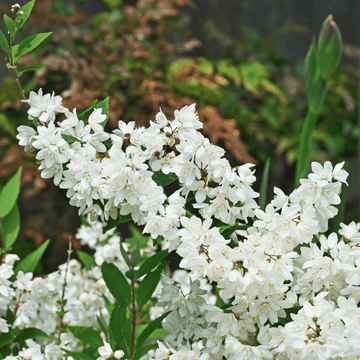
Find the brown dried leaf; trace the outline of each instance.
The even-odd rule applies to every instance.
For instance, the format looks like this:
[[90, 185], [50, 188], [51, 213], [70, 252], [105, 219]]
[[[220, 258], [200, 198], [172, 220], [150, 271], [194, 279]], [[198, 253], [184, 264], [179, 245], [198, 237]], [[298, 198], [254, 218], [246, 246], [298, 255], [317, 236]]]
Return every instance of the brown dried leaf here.
[[203, 130], [213, 144], [217, 144], [220, 138], [222, 139], [226, 148], [234, 155], [239, 162], [246, 163], [252, 163], [256, 164], [259, 162], [249, 154], [247, 145], [240, 140], [240, 130], [238, 129], [236, 121], [232, 119], [228, 120], [222, 118], [217, 109], [212, 106], [208, 105], [199, 111], [199, 115], [203, 118], [204, 125]]

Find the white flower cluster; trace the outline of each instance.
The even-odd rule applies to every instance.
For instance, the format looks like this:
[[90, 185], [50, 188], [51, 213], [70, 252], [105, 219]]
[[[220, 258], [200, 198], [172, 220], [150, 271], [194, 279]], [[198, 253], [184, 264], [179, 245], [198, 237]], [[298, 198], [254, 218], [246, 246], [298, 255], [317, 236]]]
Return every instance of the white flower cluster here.
[[[149, 128], [135, 128], [135, 122], [126, 123], [119, 121], [119, 128], [111, 134], [105, 133], [102, 124], [106, 118], [101, 108], [93, 110], [86, 124], [77, 117], [75, 108], [72, 113], [61, 106], [61, 97], [47, 94], [43, 96], [40, 88], [38, 94], [31, 92], [30, 99], [25, 101], [31, 106], [28, 112], [30, 120], [37, 116], [42, 125], [37, 127], [37, 131], [28, 126], [19, 126], [17, 138], [27, 151], [32, 147], [39, 150], [35, 158], [41, 161], [42, 178], [54, 178], [54, 183], [65, 189], [72, 205], [79, 207], [79, 214], [90, 213], [93, 222], [100, 216], [101, 220], [115, 219], [120, 215], [131, 215], [134, 222], [140, 225], [146, 224], [145, 231], [155, 238], [160, 234], [170, 241], [178, 238], [177, 231], [180, 224], [179, 217], [185, 215], [184, 204], [190, 191], [196, 191], [195, 205], [206, 218], [215, 217], [226, 223], [233, 224], [238, 220], [244, 220], [253, 215], [253, 209], [258, 207], [254, 199], [260, 195], [253, 191], [250, 186], [255, 179], [250, 170], [251, 163], [232, 170], [228, 161], [222, 158], [224, 151], [219, 147], [213, 145], [197, 131], [202, 125], [195, 112], [195, 104], [175, 111], [175, 119], [169, 122], [162, 112], [157, 113], [156, 122], [151, 122]], [[166, 174], [173, 173], [179, 178], [181, 189], [167, 198], [162, 187], [151, 178], [156, 171]], [[67, 118], [55, 126], [55, 112], [64, 112]], [[70, 145], [64, 140], [63, 135], [71, 135], [75, 141]], [[108, 151], [104, 143], [111, 140], [111, 146]], [[212, 187], [211, 183], [218, 185]]]
[[[90, 227], [81, 226], [76, 235], [83, 245], [88, 245], [95, 250], [95, 257], [97, 265], [88, 271], [82, 269], [81, 264], [75, 259], [70, 260], [66, 277], [65, 299], [66, 303], [64, 308], [66, 312], [63, 318], [63, 323], [72, 326], [81, 326], [98, 327], [97, 316], [101, 314], [108, 325], [109, 321], [109, 314], [103, 298], [103, 294], [114, 304], [114, 299], [103, 280], [100, 268], [103, 262], [110, 262], [115, 265], [124, 273], [129, 270], [120, 252], [120, 237], [114, 233], [114, 229], [103, 234], [101, 223], [97, 222]], [[8, 254], [0, 266], [0, 333], [9, 332], [9, 325], [6, 320], [7, 308], [13, 312], [15, 318], [13, 326], [22, 329], [32, 327], [40, 329], [50, 336], [56, 338], [58, 329], [59, 319], [57, 313], [60, 309], [59, 301], [62, 297], [63, 287], [67, 263], [60, 265], [58, 271], [42, 277], [33, 277], [32, 273], [18, 272], [16, 279], [13, 283], [8, 279], [14, 274], [13, 268], [15, 261], [20, 260], [17, 255]], [[78, 340], [69, 332], [60, 334], [61, 343], [57, 345], [54, 341], [47, 339], [26, 340], [27, 347], [20, 351], [18, 356], [7, 356], [6, 360], [33, 359], [38, 360], [73, 359], [64, 355], [62, 348], [72, 351], [78, 351], [82, 349], [77, 346]], [[105, 345], [98, 349], [102, 360], [110, 357], [109, 346], [105, 341], [105, 335], [101, 333]], [[116, 358], [121, 358], [124, 353], [120, 350], [114, 353]], [[152, 248], [143, 248], [140, 253], [146, 252], [151, 254]], [[122, 242], [123, 247], [127, 251], [129, 247], [128, 243]]]
[[[173, 312], [165, 319], [164, 326], [169, 332], [166, 338], [168, 345], [159, 344], [156, 359], [280, 359], [329, 359], [342, 358], [355, 359], [360, 353], [360, 311], [357, 305], [360, 299], [360, 284], [359, 227], [354, 222], [347, 226], [341, 223], [340, 240], [335, 232], [327, 238], [319, 234], [328, 230], [328, 220], [337, 215], [342, 183], [346, 183], [348, 173], [342, 169], [344, 163], [336, 165], [312, 163], [312, 172], [308, 178], [300, 181], [301, 186], [288, 196], [275, 187], [276, 198], [264, 210], [260, 210], [254, 199], [259, 195], [250, 187], [256, 179], [249, 163], [232, 170], [221, 148], [210, 144], [198, 131], [202, 126], [195, 112], [195, 104], [175, 111], [175, 119], [170, 122], [160, 110], [150, 128], [136, 128], [134, 123], [119, 122], [119, 128], [111, 134], [104, 133], [102, 125], [106, 117], [99, 109], [94, 109], [86, 124], [73, 113], [61, 107], [58, 97], [44, 95], [30, 94], [30, 117], [38, 116], [43, 125], [34, 130], [29, 127], [20, 126], [18, 137], [21, 145], [38, 149], [37, 158], [41, 161], [42, 177], [54, 177], [54, 182], [66, 190], [71, 203], [79, 208], [79, 214], [89, 214], [93, 222], [99, 217], [104, 220], [130, 214], [135, 223], [145, 226], [143, 231], [155, 238], [161, 235], [168, 243], [170, 251], [175, 250], [183, 258], [179, 266], [190, 271], [194, 281], [189, 295], [184, 297], [170, 279], [164, 279], [161, 300]], [[206, 301], [196, 279], [205, 278], [217, 284], [222, 300], [230, 304], [225, 308], [221, 308]], [[154, 181], [154, 171], [158, 177], [175, 174], [181, 188], [167, 198], [163, 188]], [[195, 194], [193, 208], [198, 209], [201, 219], [184, 209], [188, 196]], [[63, 111], [67, 118], [57, 126], [54, 122], [54, 111]], [[69, 135], [78, 140], [69, 145], [62, 141], [63, 135]], [[232, 226], [247, 229], [232, 231], [231, 237], [223, 234]], [[256, 219], [252, 226], [245, 226], [255, 215]]]

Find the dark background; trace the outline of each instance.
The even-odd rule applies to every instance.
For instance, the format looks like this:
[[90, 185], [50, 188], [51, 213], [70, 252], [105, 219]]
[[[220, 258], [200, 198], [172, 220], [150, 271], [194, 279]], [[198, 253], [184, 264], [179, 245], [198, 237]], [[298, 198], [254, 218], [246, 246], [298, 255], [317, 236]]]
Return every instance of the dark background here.
[[[246, 25], [255, 29], [261, 37], [273, 36], [272, 46], [278, 48], [281, 53], [290, 63], [292, 68], [296, 67], [299, 60], [304, 58], [310, 45], [312, 37], [318, 35], [321, 26], [326, 17], [331, 13], [341, 32], [344, 44], [360, 46], [360, 2], [355, 0], [313, 0], [194, 0], [196, 8], [185, 6], [180, 9], [186, 18], [184, 22], [190, 29], [191, 37], [196, 38], [206, 45], [206, 56], [216, 58], [227, 46], [226, 38], [239, 39], [242, 35], [242, 26]], [[75, 232], [80, 223], [76, 208], [69, 207], [65, 192], [49, 182], [47, 189], [42, 191], [40, 195], [27, 202], [20, 201], [21, 214], [22, 218], [42, 213], [45, 239], [50, 238], [52, 246], [51, 250], [47, 251], [44, 261], [46, 272], [54, 271], [58, 265], [65, 262], [67, 244], [59, 240], [59, 232], [64, 231]], [[357, 167], [358, 161], [355, 153], [352, 158], [345, 159], [350, 165], [346, 203], [347, 203], [346, 217], [356, 215], [358, 192]], [[65, 0], [64, 3], [71, 3], [90, 16], [108, 10], [100, 0], [79, 1], [75, 0]], [[279, 179], [286, 180], [285, 166], [281, 161], [276, 164], [270, 184], [269, 195], [272, 196], [272, 189]], [[8, 8], [8, 4], [14, 5], [14, 0], [1, 0], [0, 5], [0, 16]], [[4, 63], [0, 63], [0, 85], [5, 76], [9, 76]], [[286, 25], [299, 25], [299, 33], [292, 32], [286, 33]], [[358, 59], [344, 56], [342, 60], [358, 65]], [[260, 180], [261, 176], [261, 166], [255, 173]], [[134, 6], [136, 1], [127, 0], [123, 2]], [[175, 43], [179, 40], [175, 34], [170, 40]], [[19, 5], [23, 5], [29, 1], [18, 0]], [[0, 23], [1, 30], [5, 30]], [[197, 55], [195, 49], [193, 55]]]

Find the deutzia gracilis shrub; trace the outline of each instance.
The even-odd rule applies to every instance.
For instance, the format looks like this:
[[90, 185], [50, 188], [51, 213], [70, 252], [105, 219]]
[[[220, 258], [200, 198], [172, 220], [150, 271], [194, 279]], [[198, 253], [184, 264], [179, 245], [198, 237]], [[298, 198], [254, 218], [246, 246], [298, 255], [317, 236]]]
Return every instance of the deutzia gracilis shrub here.
[[[40, 118], [35, 127], [19, 126], [17, 138], [26, 149], [35, 148], [43, 178], [54, 178], [54, 183], [67, 190], [70, 204], [78, 207], [80, 215], [87, 215], [92, 227], [82, 227], [77, 236], [91, 247], [96, 247], [94, 258], [97, 266], [83, 280], [79, 263], [70, 260], [68, 300], [64, 322], [96, 326], [93, 315], [100, 311], [106, 324], [115, 316], [117, 296], [126, 301], [126, 287], [132, 278], [129, 274], [125, 283], [112, 284], [101, 279], [110, 269], [103, 262], [113, 263], [125, 276], [129, 268], [128, 247], [116, 238], [103, 235], [102, 223], [106, 223], [104, 232], [128, 220], [143, 227], [143, 233], [162, 246], [163, 251], [176, 251], [181, 257], [180, 267], [191, 273], [185, 292], [174, 279], [164, 274], [152, 297], [159, 301], [147, 311], [153, 321], [163, 316], [162, 326], [165, 332], [155, 351], [150, 349], [141, 356], [159, 360], [192, 359], [355, 359], [360, 353], [360, 287], [359, 224], [341, 225], [341, 230], [327, 237], [321, 234], [328, 230], [328, 220], [337, 215], [342, 183], [346, 184], [348, 173], [342, 169], [344, 162], [338, 165], [311, 163], [312, 172], [288, 197], [278, 188], [274, 189], [276, 196], [262, 212], [255, 200], [259, 195], [251, 187], [256, 179], [250, 163], [232, 169], [221, 148], [213, 145], [199, 131], [202, 125], [196, 113], [194, 104], [175, 111], [172, 121], [160, 111], [148, 128], [136, 128], [134, 121], [126, 124], [120, 120], [117, 129], [110, 134], [104, 131], [108, 112], [107, 99], [80, 115], [63, 107], [58, 96], [43, 95], [41, 89], [37, 94], [32, 92], [27, 102], [30, 106], [29, 119]], [[40, 315], [32, 312], [35, 306], [25, 306], [32, 301], [32, 289], [37, 282], [19, 273], [13, 289], [9, 286], [6, 297], [13, 297], [12, 291], [31, 291], [19, 304], [19, 319], [14, 320], [18, 326], [37, 326], [45, 331]], [[104, 345], [99, 349], [100, 359], [124, 356], [135, 359], [136, 350], [127, 345], [126, 334], [122, 343], [124, 348], [112, 348], [102, 331]], [[152, 272], [144, 263], [139, 271], [138, 295], [144, 289]], [[57, 293], [54, 289], [42, 310], [51, 309]], [[140, 308], [144, 304], [133, 288], [134, 306]], [[46, 288], [57, 277], [51, 274], [39, 287]], [[65, 113], [66, 118], [61, 122], [55, 122], [55, 112]], [[170, 194], [167, 186], [176, 181], [180, 186]], [[146, 245], [150, 255], [156, 253], [149, 240]], [[76, 348], [68, 333], [64, 333], [70, 347]], [[119, 296], [115, 287], [125, 286], [123, 294]], [[9, 305], [10, 300], [3, 300], [4, 311]], [[109, 300], [105, 310], [102, 294]], [[107, 240], [105, 245], [100, 246], [102, 236]], [[38, 351], [34, 342], [27, 346]], [[45, 319], [54, 328], [51, 317]], [[91, 304], [83, 310], [83, 302]], [[129, 314], [122, 319], [132, 319]]]

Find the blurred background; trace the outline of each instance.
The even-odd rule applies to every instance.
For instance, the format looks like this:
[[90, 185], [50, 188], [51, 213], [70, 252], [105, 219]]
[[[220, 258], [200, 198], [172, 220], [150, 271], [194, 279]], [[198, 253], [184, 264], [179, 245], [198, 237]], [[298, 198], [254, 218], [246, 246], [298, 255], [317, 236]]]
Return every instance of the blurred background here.
[[[76, 106], [78, 115], [96, 99], [101, 100], [110, 95], [110, 117], [107, 127], [108, 132], [117, 126], [117, 120], [136, 121], [137, 126], [147, 126], [160, 109], [172, 120], [174, 110], [195, 102], [204, 127], [203, 132], [213, 143], [225, 148], [232, 167], [250, 162], [256, 164], [257, 181], [253, 187], [258, 192], [266, 159], [271, 158], [268, 200], [272, 200], [274, 186], [280, 187], [287, 195], [293, 190], [296, 158], [302, 126], [307, 110], [303, 73], [303, 63], [313, 36], [318, 36], [322, 23], [331, 13], [342, 34], [344, 43], [342, 60], [330, 84], [330, 88], [314, 133], [313, 160], [322, 163], [329, 159], [333, 164], [346, 160], [345, 169], [350, 173], [346, 195], [345, 222], [359, 221], [359, 189], [356, 150], [358, 136], [357, 123], [357, 89], [360, 53], [360, 2], [353, 0], [291, 0], [165, 0], [36, 0], [35, 6], [28, 21], [17, 35], [16, 43], [35, 33], [52, 31], [52, 35], [33, 51], [20, 59], [19, 68], [32, 65], [45, 64], [42, 70], [24, 73], [19, 79], [27, 95], [42, 88], [45, 94], [53, 91], [63, 97], [63, 105], [71, 110]], [[80, 245], [73, 237], [80, 223], [76, 208], [69, 206], [65, 191], [58, 188], [52, 182], [41, 178], [33, 154], [25, 153], [15, 138], [17, 126], [31, 123], [27, 120], [28, 105], [22, 103], [18, 88], [7, 69], [5, 61], [0, 61], [0, 187], [15, 173], [19, 166], [23, 166], [22, 187], [19, 203], [22, 222], [20, 237], [14, 249], [22, 258], [49, 238], [51, 242], [36, 272], [49, 273], [66, 261], [69, 237], [75, 242], [75, 249], [79, 251]], [[0, 29], [5, 32], [2, 16], [5, 12], [10, 16], [11, 1], [0, 0]], [[125, 223], [118, 228], [125, 237], [130, 233]], [[17, 0], [22, 7], [28, 1]]]

